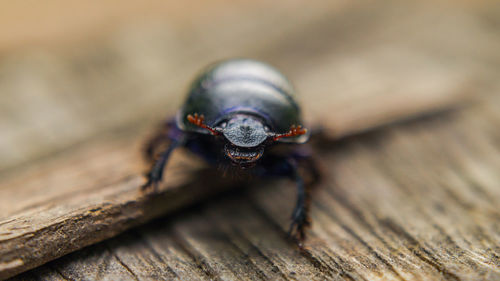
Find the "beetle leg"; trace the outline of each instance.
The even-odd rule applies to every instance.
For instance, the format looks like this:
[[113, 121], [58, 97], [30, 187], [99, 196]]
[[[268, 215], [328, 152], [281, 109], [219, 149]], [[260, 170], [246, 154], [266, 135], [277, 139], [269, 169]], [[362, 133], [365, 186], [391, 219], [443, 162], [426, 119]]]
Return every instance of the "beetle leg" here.
[[156, 153], [160, 150], [161, 146], [165, 145], [165, 143], [167, 143], [169, 139], [168, 137], [168, 133], [172, 126], [170, 123], [165, 123], [167, 124], [162, 124], [162, 125], [156, 133], [155, 135], [148, 139], [148, 140], [145, 144], [143, 152], [143, 155], [146, 161], [149, 163], [154, 161], [154, 157]]
[[178, 147], [184, 145], [184, 139], [183, 137], [172, 141], [168, 147], [161, 153], [157, 160], [153, 163], [151, 168], [147, 174], [147, 182], [142, 186], [142, 190], [146, 190], [151, 186], [155, 192], [159, 183], [162, 180], [165, 166], [172, 152]]
[[322, 177], [322, 170], [318, 164], [318, 163], [314, 157], [307, 157], [309, 158], [302, 160], [305, 162], [304, 165], [307, 169], [308, 175], [309, 176], [306, 185], [307, 186], [312, 188], [320, 182]]
[[312, 195], [313, 189], [321, 180], [321, 170], [314, 157], [311, 156], [311, 152], [303, 147], [299, 150], [296, 150], [287, 161], [290, 168], [289, 175], [290, 178], [295, 181], [297, 188], [297, 199], [295, 207], [291, 217], [292, 221], [288, 232], [288, 236], [296, 241], [301, 248], [306, 235], [305, 230], [312, 225], [309, 215], [311, 195]]
[[297, 168], [294, 168], [294, 171], [292, 177], [296, 183], [297, 187], [297, 200], [291, 219], [293, 219], [288, 232], [288, 236], [295, 239], [299, 244], [300, 247], [302, 242], [305, 238], [305, 229], [310, 226], [309, 211], [309, 207], [310, 189], [305, 187], [304, 181], [302, 177], [298, 172]]
[[142, 186], [142, 190], [146, 190], [148, 187], [152, 187], [154, 191], [156, 191], [158, 183], [162, 180], [163, 176], [164, 169], [169, 157], [173, 150], [181, 144], [177, 141], [173, 141], [170, 145], [165, 151], [161, 153], [159, 158], [154, 162], [151, 168], [147, 174], [147, 182]]
[[301, 146], [287, 152], [285, 156], [277, 154], [270, 154], [256, 170], [258, 176], [265, 177], [286, 177], [292, 180], [296, 183], [297, 193], [297, 197], [295, 206], [291, 216], [291, 223], [288, 232], [288, 237], [294, 239], [300, 247], [306, 235], [305, 231], [311, 224], [309, 217], [310, 198], [313, 191], [313, 187], [321, 181], [321, 170], [307, 146]]

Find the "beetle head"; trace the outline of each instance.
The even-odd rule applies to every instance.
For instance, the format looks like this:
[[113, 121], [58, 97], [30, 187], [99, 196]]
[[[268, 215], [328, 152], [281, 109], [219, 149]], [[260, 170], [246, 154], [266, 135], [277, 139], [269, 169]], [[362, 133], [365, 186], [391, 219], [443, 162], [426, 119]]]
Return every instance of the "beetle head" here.
[[276, 141], [282, 138], [293, 137], [304, 134], [308, 131], [300, 126], [292, 126], [289, 132], [283, 133], [273, 133], [265, 126], [261, 119], [254, 116], [243, 114], [234, 115], [220, 126], [216, 127], [212, 127], [205, 124], [203, 115], [194, 114], [187, 116], [188, 121], [200, 127], [208, 130], [214, 135], [223, 135], [227, 141], [224, 150], [227, 157], [234, 163], [243, 167], [251, 166], [263, 156], [265, 145]]
[[254, 117], [245, 115], [235, 115], [225, 123], [222, 133], [228, 141], [225, 147], [225, 153], [235, 164], [247, 164], [256, 162], [263, 155], [264, 149], [264, 143], [268, 137], [265, 127], [262, 122]]

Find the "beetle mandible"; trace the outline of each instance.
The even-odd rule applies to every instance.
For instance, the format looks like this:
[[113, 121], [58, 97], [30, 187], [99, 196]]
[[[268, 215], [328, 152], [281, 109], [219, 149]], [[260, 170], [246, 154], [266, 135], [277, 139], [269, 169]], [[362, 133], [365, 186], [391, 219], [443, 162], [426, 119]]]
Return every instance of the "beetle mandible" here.
[[162, 177], [165, 166], [172, 151], [179, 147], [184, 147], [200, 156], [209, 163], [215, 165], [222, 163], [239, 167], [258, 177], [287, 177], [295, 181], [297, 188], [297, 201], [292, 216], [292, 221], [288, 234], [301, 242], [305, 237], [305, 227], [310, 225], [308, 214], [309, 189], [306, 185], [302, 171], [308, 171], [313, 181], [318, 180], [319, 174], [310, 152], [302, 146], [309, 138], [310, 132], [302, 127], [300, 108], [296, 102], [293, 88], [288, 80], [274, 68], [259, 61], [247, 59], [232, 59], [210, 65], [194, 80], [184, 104], [175, 117], [167, 122], [163, 127], [146, 145], [145, 156], [152, 164], [147, 176], [143, 189], [151, 187], [155, 190]]

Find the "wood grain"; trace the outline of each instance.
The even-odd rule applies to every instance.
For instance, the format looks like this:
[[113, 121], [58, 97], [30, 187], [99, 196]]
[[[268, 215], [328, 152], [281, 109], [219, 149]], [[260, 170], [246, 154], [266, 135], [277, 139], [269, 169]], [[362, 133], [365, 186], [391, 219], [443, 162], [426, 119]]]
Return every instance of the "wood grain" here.
[[100, 280], [104, 279], [139, 280], [175, 279], [182, 280], [479, 280], [497, 280], [500, 276], [500, 214], [497, 207], [500, 200], [498, 165], [500, 157], [499, 138], [496, 128], [500, 117], [495, 104], [471, 106], [462, 111], [391, 127], [372, 133], [338, 142], [329, 149], [324, 148], [319, 156], [327, 173], [327, 178], [316, 191], [312, 206], [313, 226], [303, 252], [286, 239], [289, 214], [294, 202], [293, 186], [287, 181], [265, 182], [240, 191], [213, 198], [208, 202], [171, 216], [161, 218], [111, 239], [67, 256], [19, 276], [12, 280]]
[[[241, 54], [269, 61], [285, 72], [297, 86], [308, 123], [322, 126], [329, 141], [321, 145], [321, 158], [329, 176], [318, 192], [310, 250], [300, 253], [285, 241], [282, 234], [293, 199], [287, 183], [266, 184], [246, 196], [236, 195], [179, 215], [165, 226], [152, 224], [68, 257], [20, 277], [47, 279], [152, 279], [163, 278], [238, 279], [322, 279], [327, 278], [376, 279], [412, 279], [440, 277], [448, 279], [498, 277], [498, 215], [493, 207], [500, 201], [494, 186], [495, 174], [489, 163], [478, 163], [479, 154], [494, 162], [494, 128], [499, 119], [488, 103], [495, 99], [488, 95], [495, 86], [499, 43], [469, 15], [457, 11], [448, 17], [430, 11], [428, 7], [386, 6], [373, 13], [378, 5], [342, 7], [313, 4], [306, 11], [289, 5], [278, 24], [275, 20], [277, 11], [245, 10], [237, 24], [224, 25], [224, 20], [209, 24], [211, 17], [192, 23], [189, 38], [180, 37], [185, 27], [159, 26], [151, 32], [126, 32], [112, 42], [99, 42], [83, 49], [6, 59], [2, 63], [2, 92], [8, 96], [1, 112], [11, 120], [0, 122], [5, 128], [0, 185], [0, 279], [6, 278], [117, 234], [131, 227], [204, 198], [235, 184], [227, 181], [206, 183], [206, 178], [217, 178], [191, 155], [177, 151], [167, 169], [166, 180], [157, 197], [145, 197], [137, 190], [143, 181], [140, 146], [154, 122], [167, 112], [172, 113], [182, 97], [179, 93], [196, 70], [206, 63], [228, 55]], [[410, 124], [359, 139], [346, 137], [384, 125], [457, 106], [466, 107], [451, 117]], [[439, 35], [456, 30], [458, 24], [464, 34], [444, 39]], [[408, 30], [428, 30], [431, 22], [433, 34], [415, 32], [408, 38]], [[470, 137], [466, 129], [470, 125], [479, 137]], [[481, 53], [470, 46], [470, 40], [481, 46]], [[31, 109], [17, 113], [19, 103]], [[477, 142], [485, 152], [472, 149]], [[341, 143], [330, 141], [342, 137], [347, 139]], [[263, 28], [276, 23], [273, 29]]]

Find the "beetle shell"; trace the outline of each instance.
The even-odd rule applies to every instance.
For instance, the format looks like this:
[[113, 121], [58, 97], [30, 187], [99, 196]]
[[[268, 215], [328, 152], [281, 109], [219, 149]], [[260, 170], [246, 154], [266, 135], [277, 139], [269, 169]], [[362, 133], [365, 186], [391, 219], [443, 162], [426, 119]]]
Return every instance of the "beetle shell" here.
[[[245, 114], [254, 116], [261, 120], [266, 129], [274, 133], [286, 133], [292, 125], [301, 125], [300, 110], [295, 100], [293, 87], [285, 77], [273, 67], [258, 61], [246, 59], [232, 59], [213, 64], [208, 67], [196, 78], [191, 87], [186, 101], [182, 108], [177, 115], [177, 126], [184, 131], [207, 134], [208, 132], [188, 122], [186, 115], [196, 113], [204, 115], [206, 124], [210, 126], [220, 126], [235, 114]], [[280, 139], [283, 142], [303, 143], [310, 137], [306, 134], [300, 136]]]
[[[309, 173], [312, 182], [319, 180], [319, 172], [306, 145], [295, 145], [306, 141], [310, 137], [301, 126], [300, 109], [295, 101], [293, 88], [286, 78], [273, 67], [257, 61], [245, 59], [224, 61], [210, 66], [198, 76], [190, 88], [186, 102], [178, 113], [175, 120], [170, 119], [167, 123], [148, 144], [145, 153], [146, 157], [153, 163], [147, 175], [147, 182], [142, 186], [144, 190], [151, 187], [155, 190], [162, 179], [165, 167], [172, 152], [179, 147], [185, 148], [206, 160], [210, 164], [221, 167], [226, 171], [235, 165], [240, 171], [247, 170], [249, 175], [260, 177], [287, 177], [295, 181], [297, 188], [297, 198], [288, 234], [301, 243], [305, 238], [305, 229], [311, 224], [308, 215], [310, 191], [302, 174]], [[288, 142], [294, 145], [275, 144], [277, 142]]]

